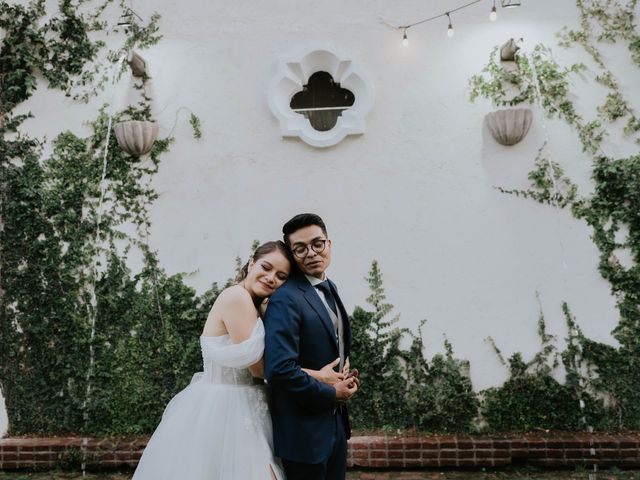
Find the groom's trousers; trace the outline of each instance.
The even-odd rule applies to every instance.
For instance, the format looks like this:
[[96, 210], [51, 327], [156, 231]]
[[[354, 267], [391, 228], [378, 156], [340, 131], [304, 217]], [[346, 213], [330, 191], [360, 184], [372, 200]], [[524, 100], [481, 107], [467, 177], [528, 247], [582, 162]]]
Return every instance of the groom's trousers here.
[[333, 439], [334, 443], [331, 455], [324, 462], [317, 464], [299, 463], [286, 460], [282, 460], [287, 480], [344, 480], [346, 475], [347, 440], [342, 417], [341, 409], [338, 409], [334, 415], [336, 423], [336, 435]]

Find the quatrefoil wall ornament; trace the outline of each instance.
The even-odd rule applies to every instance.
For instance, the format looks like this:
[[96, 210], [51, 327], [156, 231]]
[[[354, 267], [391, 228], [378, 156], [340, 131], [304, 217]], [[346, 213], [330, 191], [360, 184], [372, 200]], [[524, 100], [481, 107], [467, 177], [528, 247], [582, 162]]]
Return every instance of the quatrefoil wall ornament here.
[[352, 92], [341, 87], [339, 83], [334, 82], [330, 74], [323, 71], [313, 73], [302, 90], [293, 95], [290, 106], [294, 112], [302, 114], [307, 118], [315, 130], [326, 131], [333, 129], [342, 112], [353, 106], [355, 98]]
[[[286, 137], [298, 137], [306, 143], [315, 147], [328, 147], [337, 144], [348, 135], [363, 134], [365, 129], [365, 117], [373, 103], [373, 90], [368, 80], [360, 68], [359, 63], [350, 56], [330, 48], [309, 49], [297, 55], [281, 58], [278, 64], [278, 69], [269, 89], [269, 105], [272, 112], [279, 121], [281, 136]], [[323, 131], [314, 128], [305, 114], [296, 112], [291, 107], [292, 98], [307, 86], [312, 75], [318, 72], [326, 72], [339, 87], [352, 93], [351, 104], [347, 103], [338, 116], [333, 127]]]

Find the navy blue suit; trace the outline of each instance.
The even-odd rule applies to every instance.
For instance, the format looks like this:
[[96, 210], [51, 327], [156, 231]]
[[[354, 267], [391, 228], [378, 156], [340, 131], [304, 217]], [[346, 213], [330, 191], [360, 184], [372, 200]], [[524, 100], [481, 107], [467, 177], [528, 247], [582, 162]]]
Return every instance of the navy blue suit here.
[[[333, 324], [324, 304], [307, 278], [301, 274], [292, 277], [271, 296], [264, 320], [266, 334], [264, 362], [266, 379], [271, 387], [271, 413], [272, 417], [275, 455], [285, 460], [309, 464], [317, 464], [325, 461], [332, 453], [337, 436], [346, 434], [347, 439], [350, 435], [346, 406], [337, 406], [335, 399], [335, 389], [314, 379], [300, 369], [305, 368], [317, 370], [339, 357], [338, 345]], [[351, 332], [346, 312], [333, 283], [331, 283], [335, 299], [342, 316], [343, 326], [344, 356], [348, 358], [351, 342]], [[344, 451], [346, 457], [346, 440], [342, 439]]]

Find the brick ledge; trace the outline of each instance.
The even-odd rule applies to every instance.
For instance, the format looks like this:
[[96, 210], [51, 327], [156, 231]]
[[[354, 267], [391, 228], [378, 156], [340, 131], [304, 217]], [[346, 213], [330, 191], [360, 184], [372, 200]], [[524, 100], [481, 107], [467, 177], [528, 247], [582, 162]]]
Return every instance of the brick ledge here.
[[[511, 465], [529, 465], [553, 468], [597, 465], [603, 467], [640, 468], [640, 432], [620, 434], [597, 434], [557, 432], [553, 433], [515, 435], [495, 437], [456, 435], [407, 436], [355, 436], [349, 442], [348, 466], [362, 469], [371, 468], [413, 469], [418, 468], [453, 468], [505, 467]], [[130, 439], [66, 437], [13, 437], [0, 440], [0, 470], [70, 468], [78, 468], [84, 456], [88, 469], [111, 468], [135, 467], [148, 441], [148, 436]]]

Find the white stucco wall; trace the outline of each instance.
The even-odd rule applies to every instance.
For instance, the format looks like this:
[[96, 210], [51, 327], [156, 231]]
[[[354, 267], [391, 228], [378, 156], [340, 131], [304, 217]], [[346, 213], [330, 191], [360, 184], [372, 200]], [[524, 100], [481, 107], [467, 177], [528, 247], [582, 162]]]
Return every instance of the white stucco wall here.
[[[532, 128], [523, 142], [510, 148], [497, 145], [483, 125], [483, 116], [493, 109], [489, 102], [468, 103], [468, 79], [482, 69], [492, 48], [512, 37], [522, 37], [525, 52], [541, 41], [550, 47], [561, 64], [590, 60], [578, 47], [567, 51], [557, 47], [555, 34], [564, 27], [578, 26], [578, 12], [572, 0], [524, 0], [521, 9], [498, 10], [498, 22], [489, 22], [490, 0], [452, 15], [455, 37], [446, 38], [446, 18], [409, 29], [410, 46], [401, 46], [401, 34], [383, 23], [405, 24], [435, 15], [464, 3], [451, 0], [417, 1], [318, 2], [192, 1], [165, 0], [153, 2], [133, 1], [132, 8], [146, 20], [154, 10], [162, 14], [160, 43], [143, 53], [152, 75], [150, 90], [162, 137], [173, 128], [178, 108], [187, 107], [202, 120], [203, 139], [193, 140], [186, 110], [179, 113], [171, 151], [164, 156], [154, 184], [161, 196], [152, 208], [152, 243], [168, 273], [187, 272], [186, 281], [201, 291], [232, 276], [236, 254], [246, 258], [252, 239], [279, 239], [281, 223], [303, 210], [317, 212], [325, 219], [334, 247], [330, 276], [337, 282], [348, 309], [364, 304], [369, 291], [364, 278], [373, 259], [380, 261], [389, 301], [395, 305], [403, 326], [414, 328], [425, 318], [427, 356], [441, 351], [445, 334], [458, 357], [468, 358], [476, 390], [503, 382], [507, 373], [484, 338], [491, 336], [506, 355], [521, 350], [528, 358], [540, 348], [536, 331], [540, 297], [550, 333], [563, 337], [566, 332], [560, 306], [566, 299], [586, 336], [613, 344], [610, 332], [619, 318], [608, 285], [597, 272], [597, 250], [590, 238], [590, 230], [568, 212], [498, 192], [494, 187], [525, 188], [536, 152], [548, 136], [548, 150], [586, 194], [590, 191], [590, 157], [582, 153], [576, 134], [561, 122], [547, 120], [535, 109]], [[376, 92], [364, 136], [348, 138], [332, 148], [317, 150], [297, 140], [283, 140], [267, 103], [267, 92], [279, 56], [313, 45], [329, 43], [358, 57]], [[86, 134], [83, 122], [95, 117], [96, 106], [110, 99], [107, 93], [89, 106], [75, 103], [58, 93], [41, 88], [23, 108], [36, 115], [23, 126], [33, 135], [51, 138], [64, 129]], [[630, 64], [625, 44], [602, 50], [635, 109], [640, 109], [639, 70]], [[592, 117], [605, 92], [587, 77], [576, 81], [573, 99], [581, 113]], [[626, 155], [633, 151], [632, 144], [614, 136], [603, 145], [607, 154]], [[129, 77], [119, 84], [116, 107], [126, 106]]]

